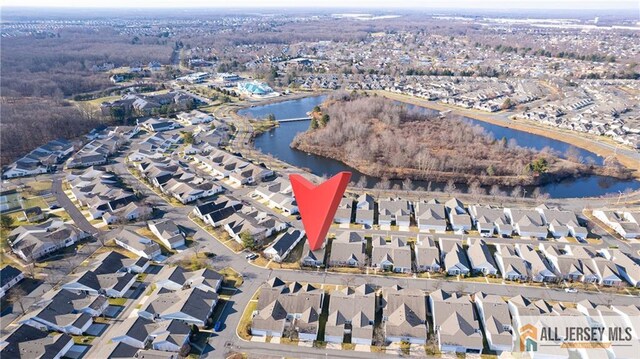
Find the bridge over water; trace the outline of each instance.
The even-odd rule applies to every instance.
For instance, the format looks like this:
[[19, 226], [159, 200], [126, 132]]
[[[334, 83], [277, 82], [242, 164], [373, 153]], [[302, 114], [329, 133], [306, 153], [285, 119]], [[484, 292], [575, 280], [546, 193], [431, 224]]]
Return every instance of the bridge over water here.
[[283, 123], [281, 122], [289, 122], [302, 121], [306, 121], [312, 119], [308, 116], [304, 117], [294, 118], [282, 119], [276, 121]]

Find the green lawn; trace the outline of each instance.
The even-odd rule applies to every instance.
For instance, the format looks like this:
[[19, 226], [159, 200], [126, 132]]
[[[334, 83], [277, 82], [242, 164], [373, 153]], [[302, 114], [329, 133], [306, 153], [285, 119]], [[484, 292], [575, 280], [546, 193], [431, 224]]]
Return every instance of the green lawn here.
[[90, 345], [92, 342], [96, 337], [92, 336], [72, 336], [74, 343], [75, 344], [86, 345]]
[[250, 327], [251, 329], [252, 316], [253, 312], [257, 309], [257, 301], [251, 301], [247, 306], [244, 311], [238, 325], [238, 334], [242, 339], [247, 340], [251, 340]]
[[125, 306], [127, 301], [127, 299], [125, 298], [109, 298], [108, 300], [110, 305], [123, 306]]
[[39, 207], [44, 209], [48, 208], [48, 206], [45, 200], [41, 197], [32, 197], [25, 199], [23, 202], [23, 208], [29, 208], [38, 206]]

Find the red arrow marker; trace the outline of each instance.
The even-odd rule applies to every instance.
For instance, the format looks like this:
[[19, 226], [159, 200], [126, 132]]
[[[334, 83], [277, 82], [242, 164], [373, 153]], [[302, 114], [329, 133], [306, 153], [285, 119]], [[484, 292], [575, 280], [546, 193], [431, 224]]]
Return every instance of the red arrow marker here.
[[299, 175], [293, 174], [289, 176], [292, 187], [302, 220], [307, 237], [310, 249], [315, 250], [321, 248], [342, 197], [351, 177], [351, 172], [341, 172], [331, 178], [318, 186], [316, 186]]

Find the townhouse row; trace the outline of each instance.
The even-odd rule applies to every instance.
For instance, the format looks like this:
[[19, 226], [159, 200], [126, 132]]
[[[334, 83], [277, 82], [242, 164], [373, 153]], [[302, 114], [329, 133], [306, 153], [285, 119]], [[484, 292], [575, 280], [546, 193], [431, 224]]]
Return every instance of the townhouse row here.
[[[517, 351], [513, 348], [519, 335], [517, 331], [529, 316], [584, 317], [593, 322], [602, 322], [602, 312], [624, 319], [640, 314], [640, 306], [611, 306], [597, 305], [585, 300], [578, 303], [576, 309], [557, 303], [529, 299], [520, 295], [509, 298], [478, 292], [472, 295], [446, 292], [440, 289], [427, 294], [421, 290], [397, 286], [378, 288], [368, 284], [329, 291], [321, 289], [313, 285], [295, 282], [287, 283], [276, 277], [267, 282], [259, 291], [257, 306], [252, 315], [251, 332], [252, 336], [295, 337], [302, 341], [313, 341], [323, 334], [325, 342], [370, 345], [383, 345], [402, 342], [421, 345], [426, 344], [429, 338], [435, 339], [439, 352], [482, 353], [484, 349], [483, 341], [486, 340], [488, 349], [499, 353]], [[320, 318], [323, 313], [328, 316], [321, 334]], [[380, 322], [376, 321], [375, 312], [382, 309]], [[615, 349], [609, 348], [613, 355]]]
[[[466, 243], [458, 238], [439, 237], [436, 241], [432, 236], [419, 234], [412, 246], [407, 236], [391, 236], [388, 241], [385, 236], [374, 235], [367, 239], [364, 232], [346, 231], [337, 231], [334, 239], [326, 241], [324, 246], [312, 252], [306, 243], [300, 261], [304, 266], [314, 266], [371, 268], [402, 273], [435, 272], [442, 272], [452, 276], [482, 275], [499, 276], [506, 280], [517, 281], [552, 282], [565, 281], [591, 283], [606, 286], [639, 285], [640, 273], [639, 259], [631, 254], [610, 248], [597, 250], [587, 246], [542, 242], [538, 245], [518, 243], [488, 245], [483, 238], [469, 238]], [[290, 239], [291, 246], [298, 243]]]
[[366, 230], [376, 224], [382, 229], [389, 230], [393, 226], [397, 226], [400, 231], [408, 231], [415, 224], [420, 232], [444, 233], [449, 230], [462, 233], [475, 229], [483, 236], [490, 237], [495, 235], [506, 237], [516, 235], [527, 238], [546, 238], [550, 236], [557, 238], [570, 236], [584, 240], [589, 232], [578, 219], [574, 212], [550, 208], [544, 205], [534, 208], [498, 208], [489, 206], [473, 205], [466, 207], [457, 197], [440, 204], [437, 200], [413, 202], [397, 198], [375, 201], [371, 195], [364, 194], [355, 199], [343, 198], [334, 218], [334, 222], [344, 226], [351, 224], [362, 225]]
[[146, 218], [151, 215], [151, 208], [147, 206], [138, 203], [138, 197], [129, 188], [122, 186], [118, 177], [102, 168], [98, 167], [90, 167], [83, 170], [75, 171], [67, 175], [66, 179], [71, 189], [71, 193], [81, 206], [88, 207], [88, 211], [91, 219], [102, 219], [105, 224], [110, 224], [121, 222], [133, 221]]

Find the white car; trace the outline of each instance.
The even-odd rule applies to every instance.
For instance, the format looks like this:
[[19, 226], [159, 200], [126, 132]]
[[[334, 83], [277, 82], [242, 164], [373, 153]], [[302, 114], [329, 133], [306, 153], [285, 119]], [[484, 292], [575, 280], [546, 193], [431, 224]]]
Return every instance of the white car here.
[[565, 290], [564, 288], [565, 292], [570, 293], [576, 293], [578, 292], [577, 289], [573, 288], [565, 288]]

